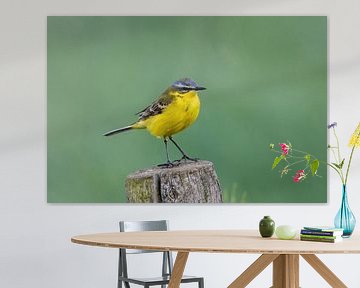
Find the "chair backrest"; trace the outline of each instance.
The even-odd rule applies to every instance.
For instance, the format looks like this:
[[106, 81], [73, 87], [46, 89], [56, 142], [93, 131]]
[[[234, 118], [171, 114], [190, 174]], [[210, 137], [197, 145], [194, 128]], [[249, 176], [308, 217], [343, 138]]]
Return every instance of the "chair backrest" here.
[[147, 231], [167, 231], [168, 229], [168, 221], [166, 220], [157, 220], [155, 221], [121, 221], [119, 222], [120, 226], [120, 231], [123, 232]]
[[[127, 266], [127, 259], [126, 255], [129, 254], [152, 253], [159, 253], [159, 252], [163, 253], [162, 268], [162, 276], [171, 275], [172, 271], [173, 263], [172, 254], [168, 251], [163, 252], [161, 251], [139, 250], [133, 249], [119, 249], [119, 276], [123, 276], [128, 277]], [[120, 228], [120, 232], [126, 232], [149, 231], [168, 231], [168, 220], [159, 220], [157, 221], [119, 221]]]
[[[168, 221], [166, 220], [157, 220], [155, 221], [121, 221], [119, 222], [120, 228], [120, 232], [128, 232], [147, 231], [167, 231], [168, 229]], [[130, 249], [126, 249], [126, 254], [132, 254], [149, 253], [153, 253], [158, 252], [160, 251], [142, 250]]]

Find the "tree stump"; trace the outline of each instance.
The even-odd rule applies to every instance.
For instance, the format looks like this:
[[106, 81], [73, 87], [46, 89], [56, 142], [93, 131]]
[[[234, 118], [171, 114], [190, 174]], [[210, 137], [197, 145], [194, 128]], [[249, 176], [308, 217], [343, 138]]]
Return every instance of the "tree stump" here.
[[147, 169], [137, 171], [127, 176], [125, 183], [125, 188], [129, 203], [222, 203], [222, 193], [217, 175], [212, 162], [206, 161], [189, 162], [182, 161], [179, 165], [172, 167], [154, 167]]

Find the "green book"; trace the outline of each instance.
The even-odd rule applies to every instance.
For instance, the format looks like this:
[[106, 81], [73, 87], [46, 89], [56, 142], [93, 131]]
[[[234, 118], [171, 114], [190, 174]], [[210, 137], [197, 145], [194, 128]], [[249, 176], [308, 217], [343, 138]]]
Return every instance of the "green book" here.
[[343, 231], [342, 230], [336, 231], [325, 231], [313, 230], [301, 229], [300, 234], [307, 235], [312, 235], [329, 236], [339, 236], [343, 235]]
[[300, 239], [302, 241], [309, 241], [318, 242], [331, 243], [335, 243], [340, 242], [342, 241], [342, 237], [336, 237], [333, 239], [327, 237], [323, 238], [309, 237], [303, 237], [301, 234]]
[[304, 226], [303, 229], [308, 230], [316, 231], [329, 232], [343, 232], [343, 228], [337, 228], [330, 226]]
[[333, 236], [317, 235], [312, 235], [304, 234], [300, 234], [301, 237], [306, 238], [322, 239], [332, 239], [343, 238], [340, 236]]

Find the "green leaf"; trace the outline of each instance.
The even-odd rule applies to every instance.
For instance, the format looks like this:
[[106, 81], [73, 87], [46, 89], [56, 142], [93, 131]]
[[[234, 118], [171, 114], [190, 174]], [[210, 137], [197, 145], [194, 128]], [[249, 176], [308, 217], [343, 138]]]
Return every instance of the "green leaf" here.
[[315, 176], [317, 172], [319, 165], [319, 161], [316, 159], [312, 161], [310, 165], [311, 171], [313, 176]]
[[343, 169], [342, 168], [344, 164], [345, 159], [343, 159], [340, 164], [334, 163], [334, 162], [332, 163], [330, 163], [339, 169]]
[[309, 164], [311, 159], [311, 156], [308, 154], [303, 157], [307, 160], [307, 164]]
[[341, 170], [344, 164], [345, 159], [343, 159], [339, 165], [339, 167]]
[[340, 166], [336, 163], [332, 162], [331, 164], [335, 166], [336, 168], [340, 169]]
[[275, 158], [273, 163], [272, 168], [273, 169], [278, 165], [283, 158], [282, 154], [281, 156]]

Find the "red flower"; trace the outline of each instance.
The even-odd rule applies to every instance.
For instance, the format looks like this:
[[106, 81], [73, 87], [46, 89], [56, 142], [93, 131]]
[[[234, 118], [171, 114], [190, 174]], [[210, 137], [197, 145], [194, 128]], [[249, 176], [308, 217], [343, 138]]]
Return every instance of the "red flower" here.
[[302, 169], [300, 170], [298, 170], [293, 178], [293, 181], [297, 183], [304, 179], [305, 179], [306, 175], [304, 170]]
[[285, 155], [283, 156], [288, 155], [290, 148], [286, 143], [281, 143], [278, 145], [280, 145], [282, 152], [282, 154]]

